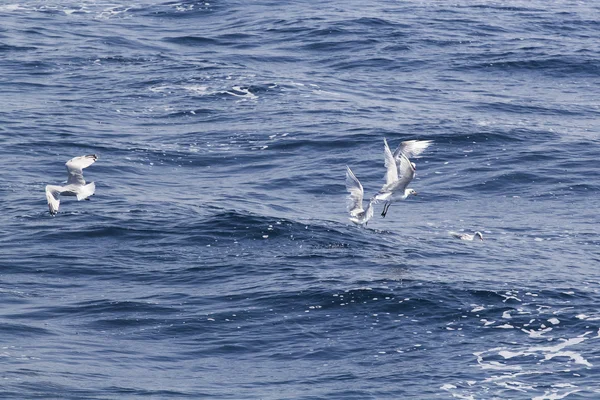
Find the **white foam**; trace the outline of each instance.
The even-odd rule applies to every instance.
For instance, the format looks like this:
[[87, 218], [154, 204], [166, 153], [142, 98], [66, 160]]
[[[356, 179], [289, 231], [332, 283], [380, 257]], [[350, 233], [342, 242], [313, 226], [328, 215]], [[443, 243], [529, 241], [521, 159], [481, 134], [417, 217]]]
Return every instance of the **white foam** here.
[[595, 321], [600, 320], [600, 316], [596, 315], [592, 316], [587, 315], [582, 313], [582, 314], [575, 315], [577, 316], [575, 317], [582, 320]]
[[498, 352], [498, 355], [502, 356], [503, 358], [508, 359], [523, 355], [523, 353], [521, 352], [513, 352], [506, 350], [502, 350]]
[[561, 394], [560, 394], [555, 391], [553, 392], [549, 391], [545, 391], [545, 393], [541, 396], [537, 396], [532, 398], [532, 400], [557, 400], [562, 399], [566, 397], [571, 394], [578, 392], [580, 390], [574, 390], [569, 392], [568, 392]]
[[235, 92], [229, 91], [224, 92], [226, 93], [236, 97], [242, 97], [244, 98], [255, 99], [259, 97], [257, 96], [251, 92], [250, 91], [249, 89], [240, 87], [241, 86], [233, 86], [232, 89]]
[[581, 364], [590, 367], [594, 366], [584, 358], [578, 353], [573, 351], [561, 351], [563, 352], [559, 352], [551, 354], [546, 354], [545, 356], [545, 360], [550, 360], [556, 357], [568, 357], [572, 359], [576, 364]]
[[6, 5], [0, 6], [0, 11], [13, 11], [22, 10], [26, 10], [28, 9], [19, 4], [9, 4], [11, 5]]
[[97, 15], [97, 18], [110, 18], [111, 16], [115, 16], [120, 14], [125, 13], [132, 9], [132, 7], [122, 6], [118, 5], [120, 6], [111, 6], [105, 9]]
[[543, 334], [552, 331], [553, 328], [549, 327], [546, 327], [548, 328], [537, 330], [532, 329], [530, 330], [522, 329], [520, 330], [528, 334], [530, 338], [541, 338]]
[[513, 293], [511, 292], [507, 292], [504, 294], [499, 293], [500, 296], [504, 297], [503, 303], [509, 300], [515, 300], [521, 302], [523, 301], [516, 296], [518, 292]]
[[87, 13], [89, 12], [82, 9], [66, 9], [62, 11], [66, 14], [64, 15], [71, 15], [75, 13]]
[[186, 85], [182, 88], [195, 94], [202, 95], [207, 94], [208, 88], [207, 86], [195, 84], [191, 84], [193, 85]]
[[[512, 351], [502, 348], [496, 353], [506, 359], [509, 359], [521, 356], [532, 356], [541, 353], [545, 356], [544, 361], [550, 360], [556, 357], [568, 357], [576, 363], [590, 367], [593, 365], [578, 353], [573, 351], [562, 351], [567, 347], [578, 344], [589, 338], [583, 337], [578, 337], [576, 338], [567, 339], [553, 346], [535, 346], [525, 350], [519, 351]], [[482, 352], [478, 357], [478, 363], [484, 367]], [[495, 348], [488, 351], [488, 352], [493, 352], [500, 349]], [[494, 362], [490, 362], [488, 363], [495, 366]]]
[[566, 339], [562, 339], [563, 341], [554, 346], [539, 346], [530, 348], [529, 351], [534, 352], [549, 352], [554, 353], [560, 351], [565, 348], [571, 346], [578, 344], [588, 339], [584, 337], [578, 337], [576, 338]]
[[149, 88], [149, 90], [153, 92], [158, 93], [171, 89], [171, 87], [164, 85], [162, 86], [157, 86]]
[[520, 382], [516, 381], [511, 381], [509, 382], [501, 382], [497, 383], [497, 385], [505, 388], [510, 390], [514, 390], [526, 393], [529, 390], [533, 390], [535, 386], [525, 384], [525, 383]]
[[503, 364], [497, 361], [490, 361], [490, 362], [482, 364], [480, 364], [481, 368], [485, 370], [492, 370], [513, 371], [518, 371], [522, 370], [522, 367], [518, 365], [511, 365]]
[[556, 384], [550, 385], [554, 388], [565, 388], [570, 387], [568, 388], [573, 388], [578, 387], [570, 383], [558, 383]]

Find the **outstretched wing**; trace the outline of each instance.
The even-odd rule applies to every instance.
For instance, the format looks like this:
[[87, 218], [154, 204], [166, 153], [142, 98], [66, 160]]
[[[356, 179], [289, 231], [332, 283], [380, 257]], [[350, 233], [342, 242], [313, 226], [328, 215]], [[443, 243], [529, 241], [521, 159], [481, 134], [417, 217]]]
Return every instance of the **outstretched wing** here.
[[82, 174], [82, 170], [87, 167], [91, 165], [96, 161], [98, 157], [94, 154], [92, 155], [87, 155], [83, 156], [75, 157], [71, 159], [65, 164], [67, 168], [68, 172], [68, 178], [67, 183], [70, 184], [85, 185], [85, 181]]
[[384, 186], [389, 186], [398, 180], [398, 175], [397, 164], [391, 152], [386, 139], [384, 137], [384, 156], [385, 166], [387, 170], [386, 172], [385, 179], [386, 182]]
[[349, 193], [347, 200], [347, 211], [352, 215], [358, 214], [363, 211], [363, 187], [350, 168], [347, 165], [346, 170], [346, 181], [345, 179], [346, 188]]
[[50, 214], [54, 215], [58, 212], [60, 201], [60, 191], [56, 187], [51, 185], [47, 185], [45, 189], [46, 197], [49, 209]]
[[429, 140], [411, 140], [407, 141], [401, 142], [393, 154], [395, 160], [399, 160], [400, 154], [404, 154], [408, 158], [419, 156], [422, 152], [430, 146], [433, 141]]

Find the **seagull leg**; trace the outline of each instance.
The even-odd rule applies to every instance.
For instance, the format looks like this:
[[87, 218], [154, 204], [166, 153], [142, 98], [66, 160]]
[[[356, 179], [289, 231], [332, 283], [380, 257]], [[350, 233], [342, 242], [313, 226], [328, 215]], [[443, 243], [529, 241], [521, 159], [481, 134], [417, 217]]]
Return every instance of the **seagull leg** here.
[[384, 208], [381, 214], [381, 215], [384, 219], [386, 215], [389, 207], [391, 203], [387, 202], [384, 204]]

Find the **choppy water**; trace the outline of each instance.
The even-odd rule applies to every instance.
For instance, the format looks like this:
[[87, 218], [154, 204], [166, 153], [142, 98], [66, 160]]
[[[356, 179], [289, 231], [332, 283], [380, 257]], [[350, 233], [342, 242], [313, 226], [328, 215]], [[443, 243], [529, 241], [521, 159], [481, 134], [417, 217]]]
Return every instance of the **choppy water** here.
[[[3, 212], [0, 221], [0, 370], [2, 399], [44, 398], [101, 399], [127, 398], [306, 399], [492, 398], [593, 399], [600, 396], [599, 225], [600, 7], [592, 2], [495, 1], [491, 2], [343, 1], [297, 2], [40, 0], [0, 4], [0, 195]], [[385, 220], [376, 215], [366, 230], [350, 225], [345, 214], [344, 166], [350, 164], [369, 196], [382, 186], [384, 136], [394, 148], [403, 139], [428, 139], [436, 142], [418, 161], [417, 196], [392, 206]], [[66, 179], [64, 162], [76, 155], [98, 153], [99, 161], [84, 171], [88, 181], [96, 181], [96, 196], [87, 203], [64, 198], [56, 218], [48, 214], [43, 187]], [[448, 231], [484, 232], [485, 242], [457, 242]]]

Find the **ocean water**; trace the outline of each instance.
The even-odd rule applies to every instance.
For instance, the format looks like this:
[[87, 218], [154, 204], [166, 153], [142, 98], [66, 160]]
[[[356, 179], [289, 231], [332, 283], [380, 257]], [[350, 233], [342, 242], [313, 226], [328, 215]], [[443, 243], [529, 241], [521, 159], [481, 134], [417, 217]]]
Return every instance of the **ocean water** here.
[[[0, 293], [0, 397], [4, 399], [430, 399], [595, 399], [600, 397], [600, 165], [600, 4], [575, 1], [326, 1], [322, 2], [93, 0], [7, 0], [0, 5]], [[349, 164], [370, 196], [382, 186], [384, 136], [393, 148], [402, 140], [421, 139], [435, 142], [418, 160], [413, 187], [420, 195], [392, 205], [386, 218], [380, 218], [381, 204], [366, 229], [351, 225], [345, 210], [344, 168]], [[65, 161], [83, 154], [98, 154], [99, 160], [83, 172], [86, 180], [96, 182], [96, 195], [88, 202], [65, 197], [55, 218], [48, 213], [43, 187], [66, 180]], [[485, 241], [465, 242], [452, 238], [448, 232], [483, 232]]]

